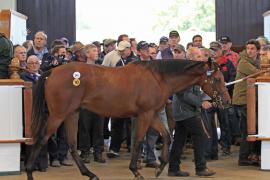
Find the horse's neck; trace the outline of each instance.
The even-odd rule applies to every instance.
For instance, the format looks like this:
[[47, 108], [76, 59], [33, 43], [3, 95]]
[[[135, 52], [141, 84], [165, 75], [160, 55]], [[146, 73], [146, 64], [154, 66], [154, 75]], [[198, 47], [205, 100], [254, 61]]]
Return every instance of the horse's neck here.
[[169, 93], [172, 94], [188, 88], [189, 87], [191, 87], [193, 85], [200, 85], [202, 80], [202, 77], [199, 75], [181, 74], [177, 75], [169, 75], [165, 77], [164, 77], [167, 84], [168, 90], [169, 88]]

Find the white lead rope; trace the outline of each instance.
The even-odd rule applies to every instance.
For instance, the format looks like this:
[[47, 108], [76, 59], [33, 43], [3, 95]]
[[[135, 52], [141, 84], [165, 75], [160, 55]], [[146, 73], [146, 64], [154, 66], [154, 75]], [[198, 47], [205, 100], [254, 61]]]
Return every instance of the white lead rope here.
[[234, 84], [239, 83], [245, 80], [244, 79], [244, 78], [237, 80], [227, 83], [225, 83], [225, 86], [229, 86]]
[[251, 78], [259, 75], [260, 74], [265, 73], [270, 71], [268, 70], [262, 70], [262, 71], [249, 75], [241, 79], [237, 80], [227, 83], [225, 83], [225, 86], [233, 85], [234, 84], [239, 83], [249, 78]]

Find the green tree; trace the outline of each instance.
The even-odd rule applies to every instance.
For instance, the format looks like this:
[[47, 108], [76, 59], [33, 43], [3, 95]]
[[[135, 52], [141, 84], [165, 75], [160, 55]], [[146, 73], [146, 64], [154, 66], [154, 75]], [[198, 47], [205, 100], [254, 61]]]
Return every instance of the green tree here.
[[203, 31], [210, 32], [214, 32], [215, 30], [215, 0], [175, 0], [175, 1], [168, 9], [164, 10], [161, 11], [157, 13], [157, 17], [158, 17], [157, 21], [153, 27], [153, 30], [163, 30], [161, 31], [175, 29], [181, 31], [185, 31], [191, 28], [195, 28]]

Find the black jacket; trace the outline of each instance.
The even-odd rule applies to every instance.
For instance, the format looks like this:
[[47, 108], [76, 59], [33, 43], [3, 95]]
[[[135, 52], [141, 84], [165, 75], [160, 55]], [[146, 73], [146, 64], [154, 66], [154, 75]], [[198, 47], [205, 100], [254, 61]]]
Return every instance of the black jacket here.
[[[40, 77], [36, 75], [29, 72], [25, 70], [23, 70], [19, 72], [19, 74], [22, 80], [30, 82], [32, 82], [34, 87], [35, 83], [36, 84], [39, 78]], [[41, 70], [39, 73], [41, 74]]]
[[8, 78], [8, 71], [9, 65], [13, 56], [13, 45], [11, 41], [7, 38], [6, 38], [4, 34], [0, 33], [0, 79], [4, 78]]
[[176, 121], [180, 121], [194, 117], [199, 116], [201, 111], [200, 108], [202, 104], [202, 91], [201, 91], [199, 86], [192, 86], [192, 87], [186, 90], [174, 94], [173, 99], [173, 116], [175, 120]]

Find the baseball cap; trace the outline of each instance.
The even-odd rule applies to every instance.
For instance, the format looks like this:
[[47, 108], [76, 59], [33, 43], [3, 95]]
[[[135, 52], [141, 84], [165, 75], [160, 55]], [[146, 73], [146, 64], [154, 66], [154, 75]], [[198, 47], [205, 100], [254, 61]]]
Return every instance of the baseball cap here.
[[118, 46], [118, 50], [121, 51], [125, 50], [126, 48], [130, 48], [131, 46], [131, 44], [127, 41], [122, 41], [120, 42], [119, 42]]
[[159, 42], [161, 43], [164, 42], [168, 42], [170, 40], [165, 36], [163, 36], [161, 37]]
[[215, 41], [214, 41], [210, 43], [210, 49], [215, 50], [221, 49], [222, 47], [222, 46], [219, 42]]
[[60, 39], [66, 43], [69, 43], [69, 41], [66, 37], [63, 37]]
[[145, 41], [140, 41], [137, 45], [137, 50], [139, 50], [144, 49], [149, 47], [149, 44]]
[[106, 39], [103, 41], [103, 45], [107, 47], [108, 46], [117, 42], [116, 40], [112, 39]]
[[174, 50], [182, 52], [185, 52], [185, 49], [183, 45], [179, 44], [177, 44], [174, 49]]
[[172, 36], [176, 37], [179, 37], [179, 35], [178, 31], [174, 30], [173, 30], [169, 33], [169, 37], [174, 37]]
[[98, 47], [102, 46], [100, 45], [102, 44], [98, 41], [95, 41], [91, 43]]
[[231, 42], [230, 38], [227, 36], [221, 36], [219, 40], [217, 40], [221, 43], [226, 43]]

